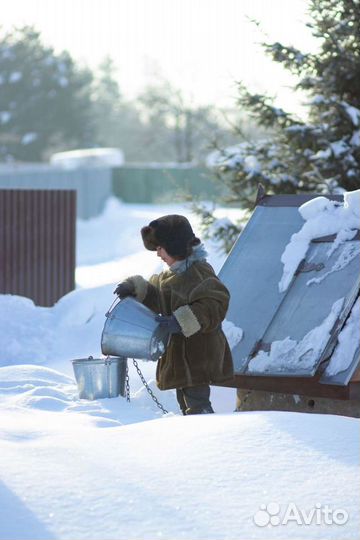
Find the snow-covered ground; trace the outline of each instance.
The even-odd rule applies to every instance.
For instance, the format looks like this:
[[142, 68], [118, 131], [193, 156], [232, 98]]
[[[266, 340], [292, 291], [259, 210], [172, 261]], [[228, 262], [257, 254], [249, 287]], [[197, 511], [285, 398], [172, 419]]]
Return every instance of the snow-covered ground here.
[[[212, 388], [212, 402], [218, 414], [193, 417], [179, 416], [174, 391], [158, 392], [154, 380], [155, 363], [139, 362], [146, 379], [169, 412], [165, 417], [150, 399], [134, 369], [130, 363], [131, 403], [122, 398], [93, 401], [79, 400], [72, 372], [71, 359], [100, 355], [100, 338], [106, 311], [114, 299], [113, 290], [116, 283], [130, 274], [141, 274], [147, 277], [163, 267], [156, 255], [143, 249], [139, 228], [160, 215], [171, 213], [186, 213], [199, 233], [196, 221], [187, 208], [176, 206], [125, 205], [111, 199], [101, 217], [78, 224], [77, 290], [64, 297], [52, 308], [35, 307], [29, 299], [7, 295], [0, 296], [0, 529], [0, 540], [73, 539], [239, 539], [259, 538], [356, 539], [359, 531], [359, 422], [351, 418], [293, 413], [233, 413], [236, 392], [232, 389]], [[224, 259], [215, 246], [207, 243], [211, 263], [218, 272]], [[219, 210], [219, 218], [234, 217], [236, 210]]]

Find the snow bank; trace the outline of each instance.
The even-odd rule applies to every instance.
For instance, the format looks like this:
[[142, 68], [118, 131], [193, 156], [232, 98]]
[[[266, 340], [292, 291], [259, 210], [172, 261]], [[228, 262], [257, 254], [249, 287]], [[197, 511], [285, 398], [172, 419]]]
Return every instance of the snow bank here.
[[43, 363], [74, 358], [78, 355], [100, 355], [100, 337], [105, 318], [105, 313], [113, 298], [109, 287], [96, 289], [75, 291], [65, 296], [52, 308], [36, 307], [30, 299], [12, 295], [0, 295], [0, 326], [1, 330], [0, 347], [0, 365], [31, 363]]
[[[144, 413], [122, 399], [97, 402], [78, 402], [68, 379], [51, 370], [35, 366], [0, 368], [0, 443], [2, 483], [0, 487], [1, 540], [47, 539], [74, 540], [126, 539], [149, 540], [155, 538], [205, 540], [262, 538], [286, 539], [290, 538], [324, 539], [357, 539], [359, 512], [358, 421], [350, 418], [292, 413], [267, 412], [186, 417], [170, 415], [153, 421], [129, 424], [126, 420], [144, 418]], [[267, 505], [278, 505], [278, 516], [282, 519], [290, 502], [307, 512], [319, 504], [332, 510], [345, 509], [348, 518], [343, 526], [311, 523], [305, 527], [293, 522], [280, 526], [267, 525], [259, 519], [259, 510]]]
[[15, 364], [28, 362], [35, 363], [42, 363], [48, 359], [48, 352], [51, 348], [55, 337], [54, 329], [52, 323], [52, 315], [50, 309], [35, 306], [32, 300], [22, 297], [11, 295], [0, 295], [0, 365]]
[[[162, 416], [161, 412], [150, 398], [141, 383], [130, 361], [129, 363], [131, 382], [131, 400], [129, 404], [123, 397], [92, 401], [79, 399], [77, 387], [73, 378], [48, 367], [31, 365], [8, 366], [0, 368], [0, 400], [5, 397], [8, 404], [19, 410], [39, 410], [51, 412], [66, 412], [86, 414], [93, 416], [93, 424], [102, 427], [107, 424], [116, 426], [152, 420]], [[156, 386], [155, 380], [150, 378], [149, 383], [150, 387], [161, 400], [166, 409], [172, 414], [178, 413], [178, 409], [175, 392], [160, 393]], [[143, 367], [144, 363], [139, 361], [141, 368], [146, 372]]]
[[283, 270], [283, 274], [279, 284], [279, 291], [282, 292], [286, 291], [300, 263], [305, 257], [310, 243], [312, 239], [324, 236], [336, 234], [337, 236], [335, 243], [336, 247], [348, 239], [353, 238], [360, 226], [360, 190], [344, 194], [344, 204], [340, 204], [322, 197], [316, 198], [306, 203], [299, 208], [299, 212], [306, 221], [299, 232], [292, 235], [290, 242], [286, 247], [281, 259], [284, 266]]

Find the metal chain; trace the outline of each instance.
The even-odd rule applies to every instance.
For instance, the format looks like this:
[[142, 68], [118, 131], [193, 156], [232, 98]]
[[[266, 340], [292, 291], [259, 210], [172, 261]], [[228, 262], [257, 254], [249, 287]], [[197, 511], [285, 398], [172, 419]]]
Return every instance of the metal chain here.
[[133, 358], [133, 363], [141, 380], [150, 396], [159, 408], [162, 410], [163, 414], [167, 414], [168, 412], [159, 401], [149, 386], [144, 377], [138, 365], [137, 361]]
[[125, 385], [125, 393], [126, 401], [129, 402], [130, 402], [130, 387], [129, 374], [128, 365], [126, 361], [126, 366]]

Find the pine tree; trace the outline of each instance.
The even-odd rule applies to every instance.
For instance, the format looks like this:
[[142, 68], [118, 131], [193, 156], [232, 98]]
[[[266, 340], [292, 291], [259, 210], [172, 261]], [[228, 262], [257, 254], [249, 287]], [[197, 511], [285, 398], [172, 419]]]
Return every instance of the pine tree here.
[[[250, 115], [258, 125], [268, 130], [269, 135], [259, 141], [243, 141], [235, 147], [214, 152], [212, 164], [220, 181], [228, 187], [229, 194], [226, 200], [248, 207], [253, 203], [258, 184], [263, 184], [267, 193], [292, 193], [306, 191], [319, 193], [358, 189], [360, 185], [360, 4], [358, 0], [309, 0], [309, 11], [312, 20], [308, 25], [319, 42], [319, 51], [315, 54], [302, 52], [296, 48], [278, 43], [262, 44], [273, 60], [297, 76], [298, 82], [294, 90], [305, 92], [308, 99], [308, 119], [304, 122], [282, 108], [274, 106], [274, 101], [266, 95], [252, 94], [244, 85], [239, 84], [238, 105]], [[204, 220], [209, 222], [209, 216], [204, 215]]]
[[55, 54], [54, 49], [43, 46], [39, 33], [31, 27], [25, 27], [4, 35], [0, 43], [0, 161], [39, 161], [46, 158], [51, 151], [91, 146], [95, 144], [95, 134], [92, 119], [92, 108], [90, 88], [92, 76], [88, 70], [78, 68], [68, 53]]

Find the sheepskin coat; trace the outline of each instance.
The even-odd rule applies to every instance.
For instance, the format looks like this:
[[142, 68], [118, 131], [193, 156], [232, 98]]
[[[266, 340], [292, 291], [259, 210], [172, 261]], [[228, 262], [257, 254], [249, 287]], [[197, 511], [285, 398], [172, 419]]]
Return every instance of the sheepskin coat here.
[[166, 352], [158, 361], [156, 376], [158, 387], [162, 390], [189, 387], [206, 384], [215, 384], [230, 380], [233, 376], [233, 366], [231, 352], [226, 338], [221, 328], [221, 324], [226, 314], [230, 296], [227, 289], [217, 277], [213, 269], [205, 260], [194, 257], [180, 263], [157, 275], [153, 275], [148, 282], [140, 276], [133, 276], [127, 279], [135, 286], [136, 298], [156, 313], [164, 315], [175, 315], [183, 334], [175, 334], [171, 336]]

